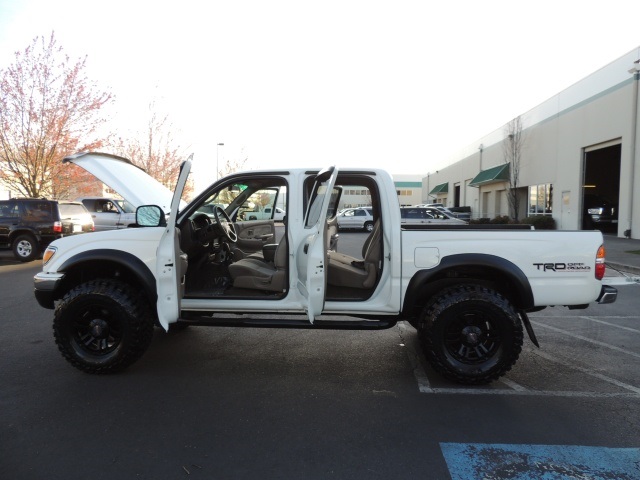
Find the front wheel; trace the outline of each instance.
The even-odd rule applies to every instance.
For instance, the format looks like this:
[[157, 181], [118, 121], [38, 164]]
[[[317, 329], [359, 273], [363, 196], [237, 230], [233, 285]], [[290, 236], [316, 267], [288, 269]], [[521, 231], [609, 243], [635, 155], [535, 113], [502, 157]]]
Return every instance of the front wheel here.
[[511, 369], [517, 360], [521, 351], [523, 342], [523, 330], [518, 314], [508, 300], [494, 290], [478, 285], [463, 285], [444, 290], [425, 308], [419, 322], [419, 333], [421, 342], [427, 358], [436, 371], [445, 377], [461, 384], [485, 384], [497, 379]]
[[13, 243], [13, 252], [15, 257], [22, 262], [28, 262], [36, 259], [39, 254], [39, 246], [35, 238], [31, 235], [19, 235]]
[[53, 327], [55, 340], [62, 355], [75, 367], [88, 373], [112, 373], [122, 370], [139, 359], [149, 346], [153, 333], [153, 321], [146, 299], [134, 288], [122, 282], [108, 279], [90, 281], [79, 285], [66, 294], [55, 310]]

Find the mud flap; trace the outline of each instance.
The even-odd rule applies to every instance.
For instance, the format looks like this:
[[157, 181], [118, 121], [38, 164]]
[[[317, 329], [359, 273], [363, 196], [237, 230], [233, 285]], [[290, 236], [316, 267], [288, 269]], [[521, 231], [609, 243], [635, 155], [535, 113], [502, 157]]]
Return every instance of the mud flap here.
[[536, 347], [540, 348], [539, 344], [529, 319], [525, 311], [521, 309], [519, 312], [521, 319], [530, 339]]

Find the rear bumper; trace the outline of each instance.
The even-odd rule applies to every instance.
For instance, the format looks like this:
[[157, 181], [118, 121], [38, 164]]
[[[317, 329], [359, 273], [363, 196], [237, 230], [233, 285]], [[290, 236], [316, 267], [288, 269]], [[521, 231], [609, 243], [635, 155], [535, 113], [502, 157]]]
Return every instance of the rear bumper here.
[[56, 290], [64, 277], [64, 274], [56, 274], [41, 272], [34, 276], [34, 294], [38, 302], [43, 308], [54, 309], [54, 302]]
[[614, 303], [617, 298], [617, 289], [611, 286], [607, 285], [603, 285], [599, 296], [597, 300], [597, 304], [605, 304]]

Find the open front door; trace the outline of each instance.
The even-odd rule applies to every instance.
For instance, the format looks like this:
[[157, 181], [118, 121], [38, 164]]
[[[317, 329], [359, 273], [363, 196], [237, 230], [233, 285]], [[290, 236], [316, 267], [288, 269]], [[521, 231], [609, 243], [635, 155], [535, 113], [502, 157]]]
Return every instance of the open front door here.
[[157, 311], [159, 322], [166, 331], [170, 324], [176, 322], [180, 315], [180, 305], [184, 289], [183, 281], [186, 270], [187, 262], [186, 255], [180, 251], [179, 233], [176, 224], [181, 197], [191, 166], [192, 155], [182, 164], [178, 181], [172, 198], [171, 209], [165, 230], [158, 247], [157, 252], [156, 277], [158, 297], [157, 302]]
[[321, 314], [324, 304], [326, 285], [327, 252], [325, 226], [328, 211], [339, 195], [334, 194], [334, 187], [337, 178], [338, 168], [330, 167], [319, 172], [315, 178], [311, 196], [307, 205], [304, 222], [305, 235], [303, 240], [298, 247], [297, 257], [298, 283], [297, 281], [298, 290], [307, 302], [306, 308], [310, 322], [313, 323], [315, 317]]

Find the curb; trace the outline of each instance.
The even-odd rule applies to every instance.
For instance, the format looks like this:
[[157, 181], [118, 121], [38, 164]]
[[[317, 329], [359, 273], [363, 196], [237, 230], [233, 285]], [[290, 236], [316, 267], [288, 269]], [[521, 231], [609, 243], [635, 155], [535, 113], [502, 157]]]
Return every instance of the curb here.
[[607, 267], [611, 267], [613, 269], [621, 271], [621, 272], [637, 274], [640, 275], [640, 267], [623, 264], [621, 263], [606, 261], [605, 263]]

